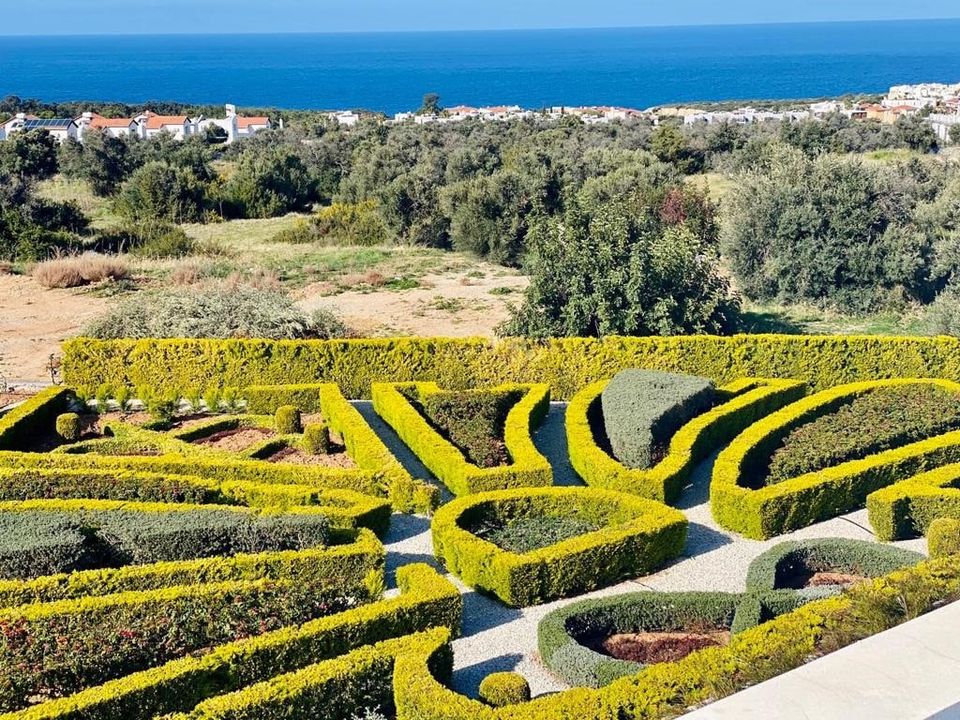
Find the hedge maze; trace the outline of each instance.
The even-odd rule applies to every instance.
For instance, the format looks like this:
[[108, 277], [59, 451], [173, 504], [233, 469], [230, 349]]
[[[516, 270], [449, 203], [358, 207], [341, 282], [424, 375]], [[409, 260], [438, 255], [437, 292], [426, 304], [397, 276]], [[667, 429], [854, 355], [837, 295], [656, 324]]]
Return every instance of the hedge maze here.
[[[874, 633], [960, 596], [960, 342], [946, 339], [762, 337], [520, 341], [432, 340], [296, 342], [236, 341], [70, 341], [65, 348], [66, 387], [48, 389], [0, 417], [0, 720], [212, 720], [382, 717], [392, 720], [582, 720], [664, 718], [754, 684], [862, 637], [867, 616]], [[531, 699], [531, 684], [517, 672], [491, 672], [474, 699], [453, 691], [454, 642], [463, 627], [463, 585], [511, 609], [556, 602], [536, 629], [540, 663], [572, 689]], [[707, 483], [715, 524], [753, 558], [736, 593], [698, 586], [678, 593], [633, 589], [579, 598], [690, 560], [693, 527], [678, 506], [693, 482]], [[928, 556], [881, 542], [826, 538], [759, 543], [863, 508], [878, 541], [928, 537]], [[413, 563], [386, 573], [392, 514], [427, 516], [438, 568]], [[581, 486], [557, 487], [556, 448], [543, 449], [552, 399], [568, 400], [563, 417], [567, 456]], [[415, 477], [390, 448], [404, 444], [436, 478]], [[366, 398], [389, 431], [375, 431], [354, 401]]]

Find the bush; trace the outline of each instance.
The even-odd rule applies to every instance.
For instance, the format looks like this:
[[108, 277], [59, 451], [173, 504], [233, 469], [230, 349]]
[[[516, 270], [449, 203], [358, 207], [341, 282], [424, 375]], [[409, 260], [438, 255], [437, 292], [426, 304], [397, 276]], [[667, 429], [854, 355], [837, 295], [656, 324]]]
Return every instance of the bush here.
[[329, 427], [324, 423], [311, 423], [304, 428], [303, 439], [303, 450], [309, 454], [316, 455], [327, 455], [331, 453], [332, 447]]
[[846, 461], [860, 458], [960, 428], [960, 394], [929, 384], [884, 387], [852, 399], [848, 404], [798, 427], [785, 437], [771, 458], [767, 483], [772, 484], [839, 464]]
[[121, 302], [115, 308], [91, 323], [85, 331], [89, 336], [101, 338], [134, 338], [163, 337], [230, 338], [247, 337], [285, 339], [314, 337], [314, 329], [309, 319], [304, 316], [284, 294], [245, 287], [237, 287], [132, 298]]
[[247, 151], [242, 155], [235, 171], [226, 182], [223, 191], [224, 197], [235, 213], [243, 217], [254, 218], [267, 218], [307, 209], [313, 200], [315, 190], [313, 182], [300, 156], [288, 147], [282, 145]]
[[132, 173], [120, 188], [115, 204], [117, 213], [129, 221], [136, 223], [155, 221], [165, 221], [174, 223], [201, 222], [205, 217], [207, 187], [203, 181], [189, 168], [180, 167], [157, 161], [145, 164]]
[[[657, 502], [608, 491], [578, 488], [523, 488], [476, 494], [455, 500], [437, 511], [432, 524], [434, 552], [465, 584], [496, 596], [511, 607], [524, 607], [592, 590], [652, 571], [679, 554], [685, 544], [687, 523], [683, 514]], [[480, 538], [470, 530], [494, 521], [502, 524], [518, 518], [532, 518], [539, 516], [575, 517], [602, 529], [526, 553], [510, 552]]]
[[55, 425], [57, 434], [63, 439], [69, 442], [73, 442], [79, 439], [82, 431], [82, 423], [79, 415], [75, 413], [65, 413], [57, 416]]
[[282, 435], [302, 433], [302, 423], [300, 410], [294, 406], [286, 405], [278, 408], [275, 414], [275, 428], [278, 433]]
[[387, 242], [387, 227], [377, 211], [377, 204], [373, 199], [359, 203], [335, 203], [321, 209], [309, 220], [300, 220], [292, 227], [277, 234], [273, 241], [302, 244], [307, 243], [318, 243], [348, 246], [368, 246], [381, 245]]
[[549, 410], [550, 394], [547, 385], [506, 385], [493, 389], [500, 392], [524, 393], [523, 397], [511, 407], [504, 424], [503, 438], [512, 463], [502, 466], [481, 468], [469, 462], [460, 449], [437, 432], [407, 397], [412, 394], [424, 402], [431, 395], [442, 392], [435, 383], [394, 384], [390, 383], [374, 383], [372, 389], [374, 410], [390, 425], [426, 466], [456, 495], [506, 488], [551, 485], [553, 478], [551, 465], [535, 447], [532, 438], [533, 431], [542, 421]]
[[120, 280], [128, 278], [130, 274], [127, 263], [121, 259], [95, 253], [85, 253], [78, 256], [67, 256], [44, 261], [35, 265], [31, 271], [31, 276], [41, 285], [46, 288], [69, 288], [111, 280]]
[[925, 310], [923, 317], [923, 322], [928, 332], [939, 335], [960, 336], [960, 289], [960, 283], [952, 283], [945, 288]]
[[604, 427], [615, 457], [630, 468], [648, 469], [660, 461], [665, 454], [670, 439], [679, 428], [700, 414], [710, 409], [715, 399], [715, 388], [713, 382], [705, 378], [639, 370], [625, 370], [617, 374], [600, 394]]
[[805, 386], [800, 382], [766, 379], [744, 379], [718, 389], [718, 396], [726, 401], [687, 424], [672, 437], [666, 457], [650, 470], [630, 469], [611, 456], [598, 429], [602, 426], [601, 394], [609, 381], [603, 380], [590, 384], [574, 396], [567, 408], [565, 419], [566, 435], [571, 466], [588, 486], [630, 493], [671, 504], [679, 497], [696, 465], [752, 424], [805, 395]]
[[927, 531], [928, 551], [931, 558], [938, 558], [960, 554], [960, 519], [948, 518], [939, 518], [931, 523]]
[[48, 431], [55, 426], [56, 419], [60, 414], [72, 410], [77, 401], [75, 393], [68, 388], [55, 386], [41, 391], [18, 406], [0, 417], [0, 450], [18, 450], [31, 444], [37, 436]]
[[523, 676], [514, 672], [498, 672], [487, 675], [481, 682], [479, 689], [479, 696], [482, 701], [493, 707], [503, 707], [528, 702], [531, 697], [530, 685]]

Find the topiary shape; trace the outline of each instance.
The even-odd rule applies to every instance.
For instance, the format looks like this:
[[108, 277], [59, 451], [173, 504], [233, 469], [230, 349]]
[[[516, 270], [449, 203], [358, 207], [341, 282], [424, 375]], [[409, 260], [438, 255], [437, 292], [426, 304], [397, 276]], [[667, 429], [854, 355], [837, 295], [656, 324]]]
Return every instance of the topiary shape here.
[[55, 425], [57, 434], [66, 441], [71, 442], [75, 442], [81, 437], [82, 425], [80, 417], [77, 413], [69, 412], [57, 416]]
[[329, 427], [324, 423], [313, 423], [307, 425], [304, 430], [302, 445], [304, 451], [312, 455], [326, 455], [331, 454], [332, 446]]
[[525, 678], [516, 672], [497, 672], [486, 676], [482, 681], [479, 688], [479, 696], [482, 701], [493, 707], [503, 707], [528, 702], [531, 697], [530, 685]]
[[286, 405], [277, 409], [275, 416], [275, 424], [276, 430], [280, 435], [295, 434], [302, 432], [302, 419], [300, 410], [294, 406]]

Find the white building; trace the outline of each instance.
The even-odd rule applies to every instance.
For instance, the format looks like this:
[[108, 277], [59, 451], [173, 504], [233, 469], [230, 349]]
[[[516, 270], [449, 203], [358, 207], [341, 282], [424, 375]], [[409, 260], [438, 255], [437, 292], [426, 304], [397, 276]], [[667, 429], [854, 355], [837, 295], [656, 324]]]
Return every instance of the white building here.
[[960, 125], [960, 115], [954, 114], [931, 114], [927, 119], [937, 136], [938, 140], [942, 143], [946, 143], [950, 142], [950, 131], [952, 127]]
[[44, 130], [54, 137], [59, 142], [64, 142], [68, 139], [77, 139], [79, 135], [79, 128], [76, 122], [71, 118], [43, 119], [23, 113], [19, 113], [2, 125], [5, 138], [9, 138], [13, 133], [34, 130]]
[[112, 137], [119, 138], [139, 134], [139, 126], [133, 118], [106, 118], [96, 113], [86, 112], [75, 120], [79, 128], [78, 138], [82, 141], [83, 137], [87, 130], [96, 130]]
[[203, 121], [201, 117], [194, 121], [185, 115], [175, 116], [158, 115], [149, 111], [135, 119], [139, 127], [140, 138], [149, 139], [165, 133], [172, 135], [176, 140], [182, 140], [198, 132], [198, 123]]

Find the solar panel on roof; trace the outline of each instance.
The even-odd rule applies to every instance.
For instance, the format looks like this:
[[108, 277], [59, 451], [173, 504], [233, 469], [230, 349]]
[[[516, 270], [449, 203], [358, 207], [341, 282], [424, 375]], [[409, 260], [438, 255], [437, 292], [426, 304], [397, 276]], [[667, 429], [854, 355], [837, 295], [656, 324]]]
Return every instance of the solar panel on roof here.
[[73, 119], [41, 119], [37, 120], [27, 120], [24, 124], [25, 129], [60, 129], [69, 127], [73, 123]]

